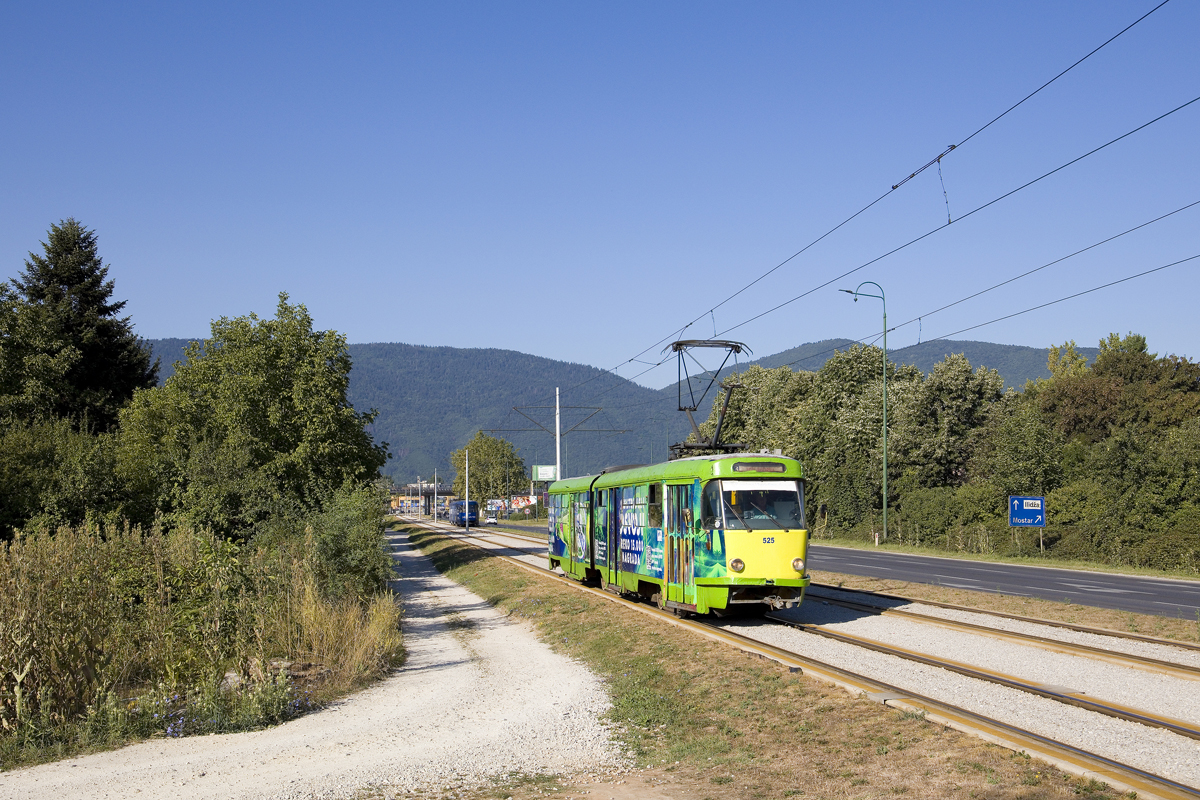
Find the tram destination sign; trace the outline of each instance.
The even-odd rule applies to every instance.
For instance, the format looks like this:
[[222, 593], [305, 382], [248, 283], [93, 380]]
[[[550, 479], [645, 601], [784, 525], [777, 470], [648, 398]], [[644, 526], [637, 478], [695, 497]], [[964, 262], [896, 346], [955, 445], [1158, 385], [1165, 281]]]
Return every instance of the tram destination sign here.
[[1045, 496], [1009, 496], [1009, 527], [1045, 527], [1046, 521]]

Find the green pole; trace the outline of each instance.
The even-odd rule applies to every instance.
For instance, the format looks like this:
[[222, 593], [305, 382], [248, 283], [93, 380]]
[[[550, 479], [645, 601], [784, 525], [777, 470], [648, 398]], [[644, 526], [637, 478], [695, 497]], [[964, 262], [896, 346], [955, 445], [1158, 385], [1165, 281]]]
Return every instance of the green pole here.
[[[839, 290], [853, 295], [856, 303], [859, 296], [875, 297], [882, 300], [883, 308], [883, 429], [882, 433], [883, 447], [883, 473], [882, 480], [883, 502], [883, 540], [887, 539], [888, 486], [887, 445], [887, 328], [886, 304], [885, 293], [880, 285], [872, 281], [865, 281], [854, 290]], [[861, 288], [865, 285], [873, 285], [879, 290], [879, 294], [861, 293]]]

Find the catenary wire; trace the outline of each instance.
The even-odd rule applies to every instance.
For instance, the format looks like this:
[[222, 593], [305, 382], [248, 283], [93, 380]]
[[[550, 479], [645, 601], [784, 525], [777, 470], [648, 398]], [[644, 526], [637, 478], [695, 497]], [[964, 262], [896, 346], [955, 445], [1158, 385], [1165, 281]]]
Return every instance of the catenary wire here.
[[[1200, 253], [1193, 256], [1175, 261], [1158, 267], [1147, 270], [1076, 293], [1044, 303], [1010, 314], [935, 337], [929, 341], [935, 341], [943, 339], [1002, 321], [1009, 319], [1079, 297], [1107, 288], [1158, 272], [1180, 264], [1186, 263], [1200, 258]], [[824, 355], [835, 352], [843, 348], [839, 346], [815, 353], [807, 355], [793, 361], [780, 365], [789, 367], [801, 362], [809, 360]], [[852, 341], [869, 345], [882, 338], [883, 332], [878, 332]], [[654, 398], [638, 403], [616, 407], [622, 409], [632, 408], [655, 402], [664, 402], [671, 398]], [[888, 329], [888, 332], [890, 332], [909, 323], [905, 323]], [[1158, 220], [1156, 219], [1130, 230], [1135, 230]], [[1175, 212], [1170, 212], [1173, 214], [1198, 203], [1193, 203], [1180, 209]], [[1018, 276], [1004, 283], [1010, 282], [1024, 276]], [[951, 304], [942, 308], [946, 308], [963, 301], [956, 301], [956, 303]], [[1167, 214], [1157, 219], [1161, 219], [1171, 215]], [[1077, 252], [1081, 252], [1097, 245], [1095, 245]], [[1111, 241], [1115, 236], [1104, 241]], [[970, 296], [972, 297], [977, 296], [983, 292]], [[1119, 233], [1117, 236], [1124, 235]], [[1052, 264], [1057, 262], [1049, 262]], [[1096, 244], [1102, 244], [1102, 242]], [[1069, 258], [1069, 256], [1063, 258]], [[922, 316], [928, 316], [928, 314]]]
[[[1190, 203], [1089, 245], [1059, 258], [961, 298], [931, 311], [925, 312], [907, 321], [888, 328], [888, 333], [900, 329], [924, 317], [933, 315], [1050, 267], [1168, 218], [1200, 204], [1199, 200]], [[843, 349], [839, 346], [807, 355], [781, 365], [789, 367]], [[882, 336], [881, 331], [852, 341], [865, 344], [873, 336], [876, 341]], [[632, 408], [658, 401], [658, 398], [626, 406], [619, 406], [618, 408]], [[655, 367], [665, 363], [665, 359], [653, 366]], [[936, 339], [946, 338], [942, 336]]]
[[[632, 363], [648, 352], [667, 341], [677, 338], [692, 325], [752, 287], [874, 206], [900, 187], [935, 163], [940, 164], [941, 158], [953, 150], [961, 147], [1121, 36], [1171, 1], [1163, 0], [1155, 6], [1056, 75], [980, 127], [956, 144], [950, 146], [942, 153], [894, 185], [888, 190], [805, 246], [683, 326], [650, 345], [620, 365], [604, 371], [618, 377], [616, 370], [628, 363]], [[598, 374], [563, 391], [570, 392], [600, 377]], [[646, 372], [644, 371], [626, 380], [633, 380]]]
[[1148, 221], [1092, 244], [1067, 255], [1015, 276], [918, 316], [889, 328], [889, 332], [905, 327], [927, 316], [931, 316], [935, 314], [1031, 275], [1051, 266], [1055, 265], [1126, 235], [1134, 232], [1200, 204], [1200, 200], [1188, 204]]
[[[940, 340], [1006, 320], [1083, 296], [1180, 265], [1200, 258], [1200, 253], [1192, 256], [1147, 270], [1085, 290], [1078, 292], [1019, 311], [935, 337], [929, 341]], [[809, 355], [780, 366], [788, 366], [842, 349], [840, 346]], [[872, 344], [883, 336], [883, 331], [872, 335], [854, 341], [865, 344]], [[618, 408], [630, 408], [662, 400], [665, 398], [655, 398], [640, 403]], [[888, 328], [889, 332], [895, 328]]]
[[957, 146], [961, 146], [1021, 105], [1087, 59], [1161, 8], [1171, 0], [1164, 0], [1084, 56], [1012, 106], [960, 142]]
[[[1186, 108], [1200, 100], [1200, 95], [1117, 137], [973, 209], [959, 217], [959, 222], [1055, 174]], [[811, 294], [915, 244], [949, 227], [953, 223], [944, 223], [860, 265], [822, 283], [794, 297], [724, 330], [718, 336], [722, 336], [783, 308]]]
[[1192, 256], [1113, 281], [1051, 301], [965, 328], [935, 338], [942, 339], [1002, 321], [1101, 290], [1170, 268], [1200, 258], [1200, 254]]

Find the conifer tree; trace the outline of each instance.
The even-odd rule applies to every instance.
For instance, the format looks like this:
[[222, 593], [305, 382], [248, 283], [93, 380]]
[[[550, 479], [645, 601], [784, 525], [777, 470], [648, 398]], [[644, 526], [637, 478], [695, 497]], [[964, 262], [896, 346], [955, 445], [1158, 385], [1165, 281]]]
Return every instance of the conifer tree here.
[[[135, 390], [156, 385], [158, 364], [152, 360], [150, 347], [136, 336], [129, 317], [118, 317], [126, 302], [112, 300], [114, 285], [97, 251], [96, 234], [71, 217], [51, 227], [41, 255], [31, 252], [19, 279], [11, 280], [11, 289], [6, 294], [4, 334], [8, 352], [0, 365], [7, 374], [0, 377], [7, 394], [25, 398], [41, 398], [36, 403], [7, 403], [9, 408], [29, 416], [68, 417], [95, 430], [104, 431], [116, 425], [118, 410], [129, 401]], [[38, 372], [48, 360], [63, 365], [50, 392], [50, 385]]]

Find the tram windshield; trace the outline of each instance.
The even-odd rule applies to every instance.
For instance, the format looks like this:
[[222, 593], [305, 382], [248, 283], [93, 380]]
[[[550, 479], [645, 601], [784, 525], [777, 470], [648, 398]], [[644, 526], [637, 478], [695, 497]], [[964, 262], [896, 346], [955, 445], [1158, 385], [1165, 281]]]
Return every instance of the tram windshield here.
[[714, 480], [707, 485], [704, 493], [703, 524], [704, 528], [722, 528], [728, 530], [769, 530], [800, 529], [805, 528], [802, 484], [795, 480]]

